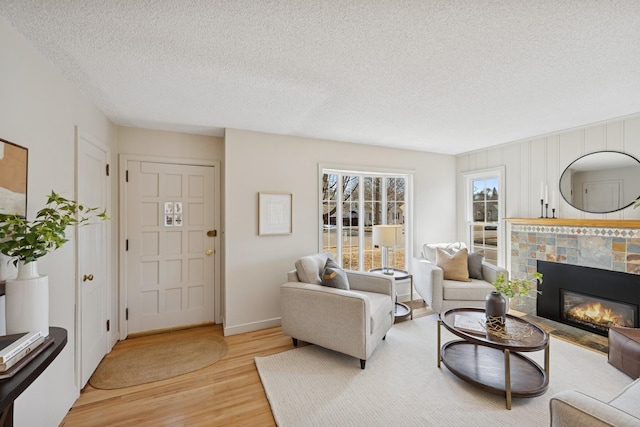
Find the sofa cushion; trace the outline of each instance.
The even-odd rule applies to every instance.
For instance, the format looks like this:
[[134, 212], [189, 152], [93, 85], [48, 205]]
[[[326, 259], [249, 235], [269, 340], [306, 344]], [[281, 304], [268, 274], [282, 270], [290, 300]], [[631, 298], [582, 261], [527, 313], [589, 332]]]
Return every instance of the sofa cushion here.
[[453, 254], [461, 249], [466, 248], [465, 242], [455, 242], [451, 243], [445, 243], [423, 244], [423, 258], [429, 261], [434, 264], [436, 263], [436, 249], [439, 248], [443, 249], [449, 253], [449, 254]]
[[451, 280], [456, 280], [470, 282], [468, 268], [468, 252], [466, 248], [460, 250], [452, 255], [442, 248], [436, 248], [436, 265], [443, 270], [444, 279]]
[[325, 252], [303, 257], [299, 259], [295, 262], [296, 273], [300, 282], [309, 283], [319, 285], [322, 283], [321, 276], [323, 270], [327, 259], [333, 259], [333, 254], [329, 252]]
[[370, 308], [370, 333], [373, 333], [379, 326], [384, 324], [385, 320], [392, 315], [394, 308], [394, 304], [389, 295], [374, 292], [360, 291], [353, 291], [367, 296], [369, 298]]
[[640, 402], [640, 378], [632, 383], [623, 390], [614, 398], [608, 404], [627, 413], [639, 419], [640, 419], [640, 405], [637, 403]]
[[331, 258], [327, 258], [322, 274], [321, 281], [321, 285], [345, 290], [349, 290], [349, 284], [348, 279], [345, 271]]
[[468, 254], [468, 268], [469, 278], [476, 279], [483, 279], [482, 272], [482, 265], [483, 257], [480, 253], [476, 252], [472, 252]]
[[443, 280], [443, 300], [478, 301], [484, 301], [488, 293], [489, 293], [495, 290], [494, 286], [483, 280], [473, 279], [469, 282], [465, 282], [450, 280]]

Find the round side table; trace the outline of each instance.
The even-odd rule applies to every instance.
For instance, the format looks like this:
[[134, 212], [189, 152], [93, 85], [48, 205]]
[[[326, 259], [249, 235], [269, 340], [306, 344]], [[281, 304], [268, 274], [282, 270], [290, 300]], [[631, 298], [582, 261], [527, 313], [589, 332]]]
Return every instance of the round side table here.
[[[379, 274], [387, 276], [392, 276], [396, 280], [410, 280], [410, 294], [411, 302], [413, 299], [413, 275], [407, 271], [399, 269], [393, 268], [375, 268], [368, 271]], [[403, 318], [409, 315], [413, 320], [413, 312], [412, 308], [408, 305], [397, 301], [397, 294], [395, 303], [394, 318]]]

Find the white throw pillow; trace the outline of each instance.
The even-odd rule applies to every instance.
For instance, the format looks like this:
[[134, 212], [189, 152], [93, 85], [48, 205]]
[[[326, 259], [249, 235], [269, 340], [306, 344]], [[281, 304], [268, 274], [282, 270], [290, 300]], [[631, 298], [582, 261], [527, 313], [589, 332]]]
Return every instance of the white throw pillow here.
[[464, 242], [454, 242], [452, 243], [423, 244], [423, 257], [432, 263], [436, 264], [436, 247], [444, 250], [451, 255], [460, 250], [467, 247]]

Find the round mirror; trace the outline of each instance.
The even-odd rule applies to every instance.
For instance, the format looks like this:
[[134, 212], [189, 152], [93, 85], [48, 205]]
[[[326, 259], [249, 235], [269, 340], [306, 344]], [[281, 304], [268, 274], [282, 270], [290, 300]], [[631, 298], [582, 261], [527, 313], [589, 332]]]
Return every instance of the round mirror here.
[[606, 213], [620, 210], [631, 205], [640, 196], [640, 162], [632, 156], [624, 153], [612, 151], [602, 151], [585, 155], [572, 162], [565, 170], [560, 179], [560, 192], [565, 200], [572, 206], [585, 212], [598, 213]]

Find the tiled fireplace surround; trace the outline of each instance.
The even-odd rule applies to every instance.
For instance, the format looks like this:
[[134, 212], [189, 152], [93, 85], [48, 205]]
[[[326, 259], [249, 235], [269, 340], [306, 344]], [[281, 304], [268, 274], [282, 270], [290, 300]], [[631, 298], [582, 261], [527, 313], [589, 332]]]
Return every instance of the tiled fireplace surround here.
[[[535, 271], [538, 260], [604, 269], [640, 275], [640, 224], [637, 220], [626, 221], [622, 220], [616, 221], [543, 219], [509, 219], [507, 230], [510, 234], [509, 249], [511, 275], [515, 278], [523, 278]], [[536, 314], [536, 304], [535, 293], [529, 297], [515, 298], [511, 303], [512, 308], [530, 314]]]

